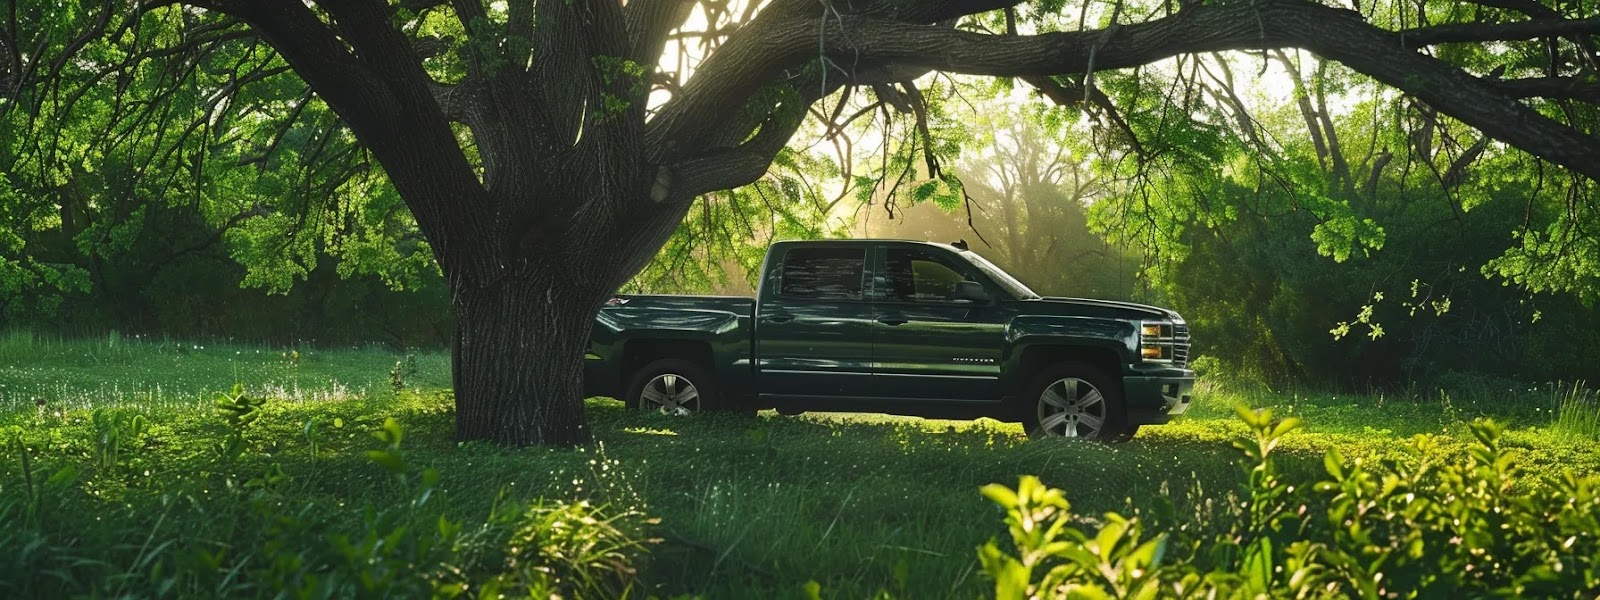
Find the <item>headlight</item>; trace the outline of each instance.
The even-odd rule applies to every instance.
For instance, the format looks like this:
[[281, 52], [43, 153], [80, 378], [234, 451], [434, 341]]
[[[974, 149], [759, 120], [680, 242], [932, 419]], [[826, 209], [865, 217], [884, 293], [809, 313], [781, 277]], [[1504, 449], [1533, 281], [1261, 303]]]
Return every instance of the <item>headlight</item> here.
[[1173, 358], [1175, 342], [1172, 323], [1162, 322], [1142, 322], [1140, 329], [1140, 356], [1142, 360], [1149, 362], [1171, 362]]

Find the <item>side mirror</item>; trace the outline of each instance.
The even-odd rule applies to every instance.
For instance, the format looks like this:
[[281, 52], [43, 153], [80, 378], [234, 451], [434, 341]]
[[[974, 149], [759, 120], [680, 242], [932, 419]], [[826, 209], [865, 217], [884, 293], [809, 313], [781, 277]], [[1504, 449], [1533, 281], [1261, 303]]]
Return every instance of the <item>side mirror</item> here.
[[961, 281], [954, 285], [951, 296], [951, 300], [964, 301], [968, 301], [978, 303], [986, 303], [990, 301], [991, 297], [983, 287], [982, 284], [974, 281]]

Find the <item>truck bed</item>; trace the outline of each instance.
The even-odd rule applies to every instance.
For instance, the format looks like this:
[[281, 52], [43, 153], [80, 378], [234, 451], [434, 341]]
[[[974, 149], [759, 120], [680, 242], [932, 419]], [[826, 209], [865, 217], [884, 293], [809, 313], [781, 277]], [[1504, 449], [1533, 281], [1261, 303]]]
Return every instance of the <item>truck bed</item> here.
[[610, 311], [618, 313], [627, 313], [634, 309], [648, 309], [652, 308], [665, 309], [700, 310], [722, 311], [751, 316], [756, 298], [748, 296], [682, 295], [652, 294], [654, 295], [617, 295], [618, 299], [624, 301], [617, 305], [604, 307], [601, 312]]

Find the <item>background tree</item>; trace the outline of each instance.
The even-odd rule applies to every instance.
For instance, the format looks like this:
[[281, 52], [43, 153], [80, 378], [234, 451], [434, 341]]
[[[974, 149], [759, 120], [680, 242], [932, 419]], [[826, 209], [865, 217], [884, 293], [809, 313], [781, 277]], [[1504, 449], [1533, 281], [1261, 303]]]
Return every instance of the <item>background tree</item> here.
[[1075, 147], [1070, 142], [1081, 133], [1051, 117], [1052, 109], [1017, 107], [1018, 111], [961, 114], [961, 118], [976, 124], [955, 170], [971, 203], [965, 206], [960, 196], [937, 195], [922, 203], [912, 194], [902, 194], [904, 203], [886, 212], [869, 204], [858, 218], [867, 236], [952, 241], [961, 239], [1042, 294], [1127, 300], [1133, 296], [1139, 262], [1089, 229], [1088, 206], [1109, 193], [1083, 153], [1083, 143]]
[[[1219, 56], [1195, 57], [1189, 71], [1198, 121], [1235, 126], [1205, 130], [1205, 154], [1172, 153], [1143, 163], [1132, 177], [1146, 180], [1095, 205], [1096, 230], [1145, 251], [1154, 300], [1175, 307], [1191, 320], [1207, 354], [1228, 372], [1282, 385], [1306, 381], [1360, 389], [1484, 384], [1463, 374], [1485, 374], [1533, 381], [1590, 379], [1594, 369], [1579, 357], [1600, 348], [1600, 336], [1574, 323], [1590, 321], [1595, 290], [1584, 250], [1569, 254], [1538, 241], [1557, 234], [1574, 250], [1594, 242], [1573, 231], [1593, 222], [1593, 181], [1547, 170], [1525, 155], [1495, 147], [1482, 133], [1328, 63], [1290, 53], [1271, 52], [1262, 57], [1295, 84], [1288, 103], [1270, 104], [1235, 78], [1238, 61]], [[1146, 139], [1155, 140], [1160, 121], [1129, 110], [1128, 123]], [[1593, 129], [1594, 112], [1573, 111], [1580, 128]], [[1137, 107], [1132, 85], [1121, 103]]]
[[[84, 332], [118, 328], [180, 336], [233, 336], [289, 342], [312, 338], [327, 341], [384, 339], [399, 345], [439, 343], [448, 327], [442, 282], [403, 202], [341, 122], [272, 51], [235, 24], [181, 11], [146, 16], [126, 44], [111, 43], [70, 27], [96, 15], [75, 4], [37, 2], [11, 6], [1, 49], [79, 46], [71, 61], [61, 52], [10, 54], [20, 72], [52, 72], [48, 78], [11, 78], [22, 85], [0, 100], [0, 195], [0, 282], [0, 320]], [[239, 290], [241, 280], [256, 289]]]
[[[1090, 104], [1121, 128], [1137, 156], [1135, 173], [1168, 153], [1198, 157], [1215, 152], [1216, 130], [1191, 119], [1190, 89], [1170, 88], [1164, 101], [1140, 94], [1137, 107], [1118, 107], [1100, 82], [1137, 86], [1164, 76], [1138, 67], [1199, 52], [1299, 47], [1347, 66], [1503, 142], [1589, 179], [1600, 178], [1599, 139], [1559, 106], [1590, 106], [1596, 21], [1578, 3], [1442, 2], [1337, 8], [1301, 0], [1079, 5], [1076, 18], [1059, 2], [972, 1], [786, 0], [745, 4], [667, 0], [533, 2], [329, 0], [281, 3], [240, 0], [151, 1], [132, 5], [108, 0], [60, 9], [11, 6], [6, 40], [12, 96], [31, 118], [75, 107], [62, 103], [61, 73], [78, 68], [125, 74], [118, 64], [151, 60], [187, 73], [213, 52], [232, 51], [259, 58], [267, 71], [292, 72], [343, 122], [370, 170], [383, 169], [446, 278], [456, 320], [454, 348], [457, 436], [513, 443], [569, 444], [586, 439], [580, 396], [581, 358], [592, 314], [604, 299], [650, 261], [700, 195], [746, 185], [763, 177], [815, 104], [843, 89], [855, 89], [915, 115], [930, 177], [952, 184], [942, 173], [918, 78], [931, 70], [1022, 79], [1058, 102]], [[1462, 58], [1432, 48], [1491, 43], [1523, 47], [1535, 59], [1491, 73], [1480, 72], [1482, 51]], [[265, 78], [237, 75], [202, 96], [228, 99]], [[122, 95], [115, 106], [175, 105]], [[1139, 138], [1153, 116], [1161, 122], [1157, 140]], [[171, 90], [182, 84], [168, 81], [134, 89]], [[150, 117], [169, 124], [179, 117], [162, 113]], [[188, 119], [188, 130], [216, 120]]]

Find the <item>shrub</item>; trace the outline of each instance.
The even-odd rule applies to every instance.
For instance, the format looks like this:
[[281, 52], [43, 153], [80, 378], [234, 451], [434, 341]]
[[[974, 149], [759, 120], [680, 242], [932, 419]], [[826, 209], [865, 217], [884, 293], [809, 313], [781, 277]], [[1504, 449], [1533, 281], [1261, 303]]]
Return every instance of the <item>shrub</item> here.
[[638, 585], [638, 571], [633, 562], [648, 549], [640, 533], [645, 520], [642, 513], [630, 510], [607, 516], [605, 509], [582, 501], [567, 503], [537, 501], [515, 515], [515, 529], [506, 542], [503, 573], [486, 585], [480, 596], [497, 597], [504, 594], [521, 597], [621, 598]]
[[1253, 596], [1404, 598], [1461, 594], [1468, 597], [1577, 597], [1600, 587], [1600, 476], [1569, 474], [1553, 480], [1523, 481], [1517, 477], [1516, 457], [1501, 444], [1501, 426], [1481, 419], [1470, 426], [1475, 441], [1457, 460], [1439, 461], [1438, 438], [1418, 435], [1406, 445], [1403, 459], [1376, 463], [1348, 461], [1332, 450], [1323, 456], [1327, 477], [1311, 486], [1294, 486], [1277, 477], [1272, 451], [1283, 436], [1300, 426], [1296, 420], [1273, 421], [1270, 411], [1239, 410], [1252, 435], [1236, 444], [1243, 452], [1245, 502], [1239, 502], [1232, 528], [1209, 539], [1191, 537], [1185, 529], [1149, 533], [1148, 518], [1107, 513], [1093, 534], [1075, 525], [1064, 493], [1024, 476], [1015, 490], [994, 483], [982, 493], [1004, 509], [1014, 552], [1005, 551], [993, 539], [977, 551], [984, 571], [994, 579], [997, 598], [1119, 598]]
[[[316, 459], [331, 467], [378, 473], [371, 494], [354, 501], [306, 493], [314, 464], [277, 454], [265, 440], [285, 430], [270, 402], [237, 388], [217, 400], [215, 412], [198, 414], [210, 436], [173, 450], [185, 459], [155, 491], [143, 488], [153, 482], [129, 474], [137, 460], [131, 449], [170, 445], [143, 414], [124, 410], [98, 410], [77, 429], [56, 429], [45, 443], [25, 444], [21, 431], [7, 431], [0, 452], [20, 466], [16, 479], [0, 467], [0, 548], [0, 597], [124, 597], [433, 598], [475, 597], [620, 598], [638, 587], [640, 558], [652, 542], [643, 535], [652, 524], [638, 508], [614, 508], [610, 502], [540, 498], [520, 503], [502, 488], [501, 500], [485, 513], [474, 514], [442, 500], [441, 474], [402, 451], [402, 429], [389, 417], [373, 433], [377, 447], [337, 447]], [[638, 506], [629, 482], [602, 453], [594, 459], [596, 492]], [[73, 461], [90, 461], [92, 477], [81, 476]], [[300, 429], [310, 442], [315, 434], [310, 426]], [[51, 448], [73, 449], [44, 455]]]

